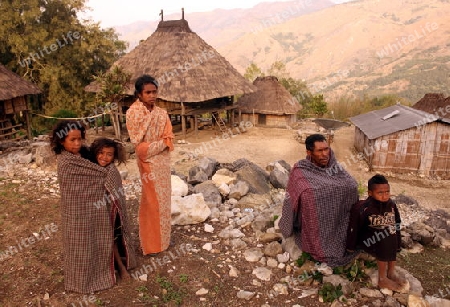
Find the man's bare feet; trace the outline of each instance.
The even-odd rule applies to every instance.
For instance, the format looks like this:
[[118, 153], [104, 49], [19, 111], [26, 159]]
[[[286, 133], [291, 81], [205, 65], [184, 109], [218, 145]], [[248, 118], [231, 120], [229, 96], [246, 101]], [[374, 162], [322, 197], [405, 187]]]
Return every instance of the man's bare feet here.
[[402, 288], [401, 285], [396, 282], [395, 281], [388, 278], [380, 278], [378, 282], [378, 286], [381, 290], [381, 288], [385, 288], [393, 291], [400, 292]]

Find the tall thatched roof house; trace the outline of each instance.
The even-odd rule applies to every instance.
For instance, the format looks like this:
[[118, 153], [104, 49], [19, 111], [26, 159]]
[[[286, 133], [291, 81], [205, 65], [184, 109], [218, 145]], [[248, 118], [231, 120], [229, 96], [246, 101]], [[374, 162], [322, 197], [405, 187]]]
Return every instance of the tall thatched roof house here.
[[297, 112], [303, 108], [299, 103], [289, 92], [285, 87], [281, 85], [276, 77], [272, 76], [268, 76], [266, 77], [258, 77], [254, 80], [253, 84], [257, 87], [257, 91], [252, 93], [246, 94], [238, 99], [239, 110], [242, 114], [242, 119], [245, 120], [250, 121], [255, 125], [279, 127], [286, 127], [293, 123], [297, 120]]
[[[233, 95], [248, 93], [256, 90], [226, 59], [194, 32], [190, 28], [184, 17], [180, 20], [160, 21], [155, 32], [138, 46], [113, 64], [119, 66], [126, 71], [132, 74], [128, 95], [134, 95], [134, 84], [136, 79], [143, 74], [148, 74], [156, 78], [160, 85], [158, 93], [160, 101], [159, 105], [167, 109], [168, 113], [172, 115], [181, 115], [184, 129], [185, 117], [195, 117], [201, 114], [226, 111], [231, 114], [231, 110], [237, 108], [233, 101]], [[87, 91], [95, 92], [99, 90], [99, 86], [94, 82], [86, 87]]]
[[450, 121], [450, 96], [446, 98], [443, 94], [432, 93], [428, 93], [411, 107], [418, 110], [424, 111], [433, 115], [438, 118], [446, 119]]
[[434, 177], [438, 176], [444, 179], [450, 179], [450, 121], [434, 117], [430, 117], [429, 113], [401, 105], [395, 105], [379, 110], [373, 111], [350, 118], [355, 126], [355, 134], [354, 145], [357, 151], [361, 153], [367, 161], [371, 170], [386, 170], [398, 173], [416, 173]]
[[25, 119], [27, 126], [28, 137], [31, 138], [31, 129], [28, 111], [28, 99], [30, 95], [40, 94], [41, 90], [34, 84], [25, 80], [16, 74], [9, 70], [4, 66], [0, 64], [0, 140], [14, 138], [15, 135], [18, 129], [23, 124], [14, 123], [14, 117], [22, 115]]

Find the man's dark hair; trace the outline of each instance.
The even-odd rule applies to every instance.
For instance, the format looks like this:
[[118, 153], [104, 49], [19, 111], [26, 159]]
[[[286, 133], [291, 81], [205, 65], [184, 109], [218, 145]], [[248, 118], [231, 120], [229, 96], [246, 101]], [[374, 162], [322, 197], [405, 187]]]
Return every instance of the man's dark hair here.
[[135, 83], [135, 95], [137, 98], [137, 95], [143, 91], [145, 85], [148, 84], [154, 84], [158, 90], [159, 85], [156, 79], [153, 77], [149, 75], [144, 74], [137, 79]]
[[306, 138], [305, 143], [306, 149], [309, 151], [313, 151], [315, 146], [314, 145], [315, 142], [322, 142], [326, 141], [326, 137], [320, 134], [313, 134], [311, 135], [310, 135]]
[[382, 175], [378, 174], [377, 174], [368, 180], [368, 189], [369, 191], [373, 191], [375, 185], [382, 184], [389, 184], [387, 179]]

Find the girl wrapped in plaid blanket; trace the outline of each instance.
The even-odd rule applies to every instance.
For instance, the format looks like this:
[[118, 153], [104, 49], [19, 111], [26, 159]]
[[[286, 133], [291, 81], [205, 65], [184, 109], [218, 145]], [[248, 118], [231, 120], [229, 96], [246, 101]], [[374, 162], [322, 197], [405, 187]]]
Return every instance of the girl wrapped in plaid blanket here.
[[[63, 236], [65, 290], [81, 293], [90, 293], [112, 287], [116, 281], [114, 264], [117, 264], [122, 277], [126, 278], [125, 271], [135, 267], [136, 262], [131, 242], [125, 206], [125, 199], [120, 174], [112, 161], [103, 166], [104, 158], [99, 155], [92, 155], [88, 149], [82, 145], [82, 141], [85, 137], [85, 127], [79, 122], [71, 120], [58, 123], [53, 130], [51, 140], [51, 147], [58, 156], [57, 171], [61, 195], [61, 220]], [[114, 244], [115, 230], [120, 227], [120, 243]], [[92, 159], [98, 160], [99, 164], [91, 162]], [[123, 267], [121, 271], [119, 260]], [[103, 147], [103, 156], [105, 151]]]

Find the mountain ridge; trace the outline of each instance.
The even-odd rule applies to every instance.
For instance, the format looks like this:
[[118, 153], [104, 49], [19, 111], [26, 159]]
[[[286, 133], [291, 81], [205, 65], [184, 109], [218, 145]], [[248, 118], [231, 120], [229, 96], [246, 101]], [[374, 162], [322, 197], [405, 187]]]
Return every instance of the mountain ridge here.
[[[439, 92], [449, 95], [448, 84], [450, 73], [450, 44], [449, 40], [450, 24], [446, 20], [450, 12], [450, 2], [446, 0], [431, 0], [425, 3], [415, 0], [362, 0], [336, 5], [326, 0], [313, 2], [304, 1], [270, 2], [261, 3], [250, 9], [216, 10], [210, 12], [194, 13], [185, 15], [192, 30], [220, 53], [242, 74], [252, 62], [265, 71], [276, 61], [282, 61], [292, 77], [305, 81], [313, 93], [323, 93], [328, 100], [337, 100], [342, 97], [378, 96], [385, 94], [396, 94], [410, 101], [416, 101], [429, 92]], [[149, 37], [157, 27], [156, 21], [140, 30], [141, 36]], [[130, 30], [121, 40], [137, 35], [137, 30]], [[165, 18], [178, 19], [182, 16], [178, 14], [165, 16]], [[125, 31], [119, 26], [118, 31]]]

